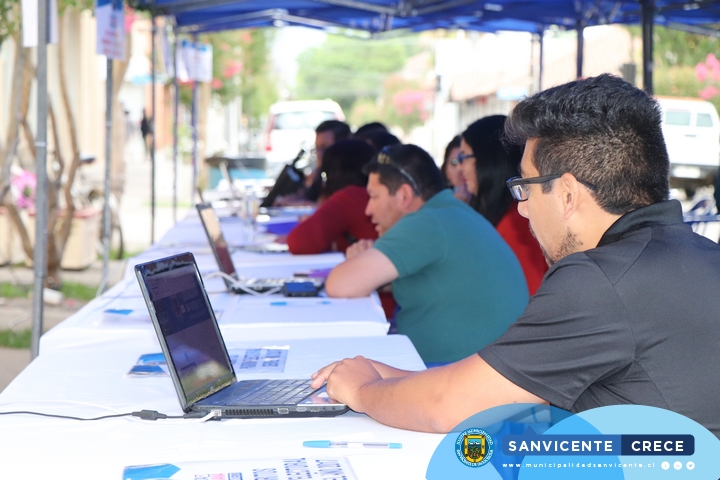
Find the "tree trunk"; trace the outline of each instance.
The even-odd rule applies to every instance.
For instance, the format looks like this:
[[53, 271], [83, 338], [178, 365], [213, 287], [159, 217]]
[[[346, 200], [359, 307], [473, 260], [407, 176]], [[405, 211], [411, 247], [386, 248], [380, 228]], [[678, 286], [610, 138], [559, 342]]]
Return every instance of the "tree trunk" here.
[[63, 192], [65, 200], [65, 215], [58, 234], [57, 243], [54, 245], [57, 250], [57, 257], [61, 258], [65, 248], [70, 233], [75, 207], [71, 192], [77, 170], [80, 164], [80, 150], [77, 137], [77, 128], [72, 111], [69, 98], [65, 76], [65, 70], [63, 50], [64, 45], [63, 38], [63, 22], [58, 22], [58, 43], [57, 48], [60, 92], [66, 116], [66, 122], [69, 129], [72, 151], [72, 158], [67, 173], [67, 178], [63, 188]]
[[15, 45], [15, 59], [13, 70], [11, 93], [11, 107], [5, 143], [5, 148], [2, 152], [2, 157], [3, 161], [0, 173], [0, 204], [3, 201], [10, 188], [10, 169], [17, 150], [19, 135], [19, 128], [22, 118], [22, 106], [21, 102], [23, 86], [23, 77], [27, 55], [27, 49], [23, 48], [19, 40], [19, 35], [13, 37]]
[[124, 154], [126, 142], [126, 122], [124, 112], [118, 98], [119, 92], [122, 86], [124, 78], [128, 68], [130, 55], [132, 50], [132, 35], [127, 34], [125, 44], [125, 61], [114, 61], [113, 68], [113, 75], [112, 104], [113, 102], [112, 131], [111, 174], [112, 180], [111, 189], [119, 203], [124, 191], [125, 179], [125, 161]]
[[[11, 91], [11, 112], [8, 124], [6, 147], [3, 162], [3, 169], [7, 168], [7, 177], [5, 177], [5, 170], [3, 170], [3, 179], [10, 180], [9, 175], [11, 165], [17, 151], [17, 146], [19, 142], [20, 126], [26, 123], [26, 118], [29, 103], [32, 68], [28, 49], [21, 47], [20, 35], [14, 35], [13, 39], [16, 47], [16, 53]], [[4, 195], [2, 202], [7, 208], [11, 219], [19, 234], [24, 252], [29, 258], [33, 258], [33, 246], [26, 227], [17, 209], [10, 196]], [[30, 143], [34, 148], [34, 143]]]

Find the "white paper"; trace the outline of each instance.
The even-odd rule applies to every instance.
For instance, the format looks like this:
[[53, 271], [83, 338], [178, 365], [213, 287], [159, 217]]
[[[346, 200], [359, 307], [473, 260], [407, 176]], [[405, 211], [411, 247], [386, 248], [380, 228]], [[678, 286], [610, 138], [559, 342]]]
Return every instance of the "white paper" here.
[[[236, 374], [260, 373], [280, 373], [284, 372], [289, 347], [258, 348], [240, 349], [227, 349]], [[164, 376], [169, 375], [168, 368], [162, 353], [142, 354], [126, 376]]]
[[303, 457], [282, 459], [278, 458], [235, 461], [222, 461], [188, 462], [126, 467], [123, 473], [123, 480], [147, 480], [159, 478], [177, 480], [252, 480], [256, 479], [289, 480], [293, 479], [318, 480], [358, 480], [346, 458], [313, 458]]

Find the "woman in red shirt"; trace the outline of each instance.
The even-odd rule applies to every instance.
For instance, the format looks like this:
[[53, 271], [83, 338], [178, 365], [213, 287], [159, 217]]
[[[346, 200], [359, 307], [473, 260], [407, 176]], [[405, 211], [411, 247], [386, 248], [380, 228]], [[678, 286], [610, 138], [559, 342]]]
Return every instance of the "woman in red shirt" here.
[[530, 295], [534, 295], [537, 290], [548, 267], [546, 260], [538, 242], [531, 233], [528, 220], [518, 213], [517, 206], [506, 186], [506, 180], [518, 174], [523, 149], [517, 146], [505, 146], [502, 141], [506, 116], [502, 115], [495, 115], [480, 119], [473, 123], [463, 132], [458, 160], [462, 165], [467, 188], [471, 195], [469, 205], [491, 222], [516, 254], [524, 271]]
[[344, 252], [353, 243], [361, 239], [377, 239], [377, 233], [365, 211], [369, 198], [366, 190], [367, 176], [361, 170], [375, 154], [374, 148], [362, 140], [350, 140], [339, 141], [325, 151], [321, 173], [323, 180], [323, 188], [320, 205], [313, 215], [303, 221], [292, 230], [286, 239], [292, 254], [314, 254], [329, 251]]

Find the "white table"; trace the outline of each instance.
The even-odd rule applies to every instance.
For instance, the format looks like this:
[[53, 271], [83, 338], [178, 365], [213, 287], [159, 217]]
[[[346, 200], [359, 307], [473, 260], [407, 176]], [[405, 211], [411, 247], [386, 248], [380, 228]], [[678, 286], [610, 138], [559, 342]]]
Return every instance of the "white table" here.
[[[124, 466], [170, 462], [241, 460], [282, 457], [347, 457], [358, 479], [422, 479], [433, 451], [444, 436], [406, 431], [384, 426], [363, 415], [351, 412], [335, 418], [225, 420], [218, 422], [196, 423], [180, 420], [154, 422], [122, 418], [85, 422], [20, 415], [0, 416], [0, 478], [70, 478], [80, 480], [120, 479]], [[124, 412], [149, 409], [172, 415], [182, 414], [170, 377], [129, 378], [125, 374], [141, 354], [161, 351], [156, 339], [144, 336], [128, 344], [111, 344], [45, 353], [37, 358], [0, 396], [1, 411], [28, 410], [85, 417], [101, 416], [113, 412], [83, 404], [103, 405]], [[425, 367], [407, 337], [395, 336], [276, 341], [290, 347], [285, 372], [265, 376], [269, 378], [303, 378], [330, 361], [359, 354], [375, 358], [397, 367], [418, 370]], [[343, 440], [399, 442], [404, 445], [401, 450], [309, 449], [301, 446], [304, 440]], [[263, 345], [227, 338], [228, 348], [258, 347]]]
[[[358, 299], [298, 298], [289, 299], [278, 294], [266, 296], [239, 295], [228, 292], [222, 278], [212, 275], [218, 271], [217, 263], [211, 252], [198, 217], [192, 214], [172, 228], [161, 241], [146, 251], [128, 260], [122, 280], [102, 296], [95, 299], [78, 312], [41, 337], [40, 355], [57, 350], [96, 345], [111, 345], [116, 342], [125, 342], [136, 337], [155, 337], [154, 331], [133, 270], [135, 265], [184, 252], [193, 252], [214, 309], [222, 312], [218, 320], [224, 333], [235, 329], [244, 340], [258, 340], [372, 336], [385, 336], [389, 326], [376, 294]], [[246, 277], [290, 277], [297, 273], [320, 269], [330, 269], [345, 259], [339, 252], [314, 255], [266, 254], [237, 250], [232, 253], [233, 262], [239, 275]], [[125, 316], [108, 314], [108, 310], [132, 310]], [[229, 225], [238, 226], [240, 221], [232, 220]]]

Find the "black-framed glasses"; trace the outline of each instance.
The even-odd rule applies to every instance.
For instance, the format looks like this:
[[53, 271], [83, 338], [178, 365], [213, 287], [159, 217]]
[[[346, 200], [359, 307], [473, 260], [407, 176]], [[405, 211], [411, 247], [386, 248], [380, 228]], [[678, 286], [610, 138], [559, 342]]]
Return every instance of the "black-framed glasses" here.
[[[542, 184], [559, 178], [564, 174], [554, 174], [552, 175], [541, 176], [528, 178], [516, 177], [507, 180], [506, 184], [511, 193], [515, 201], [522, 202], [528, 200], [529, 192], [528, 184]], [[596, 190], [595, 186], [587, 182], [581, 180], [576, 178], [577, 180], [591, 190]]]
[[456, 157], [451, 160], [451, 164], [454, 165], [462, 165], [463, 161], [466, 159], [475, 157], [474, 154], [466, 154], [458, 153], [457, 157]]
[[393, 160], [389, 153], [389, 146], [385, 146], [378, 154], [377, 157], [377, 161], [379, 164], [388, 165], [396, 169], [408, 182], [413, 189], [414, 192], [417, 196], [419, 193], [419, 189], [417, 184], [413, 177], [406, 171], [403, 167]]

